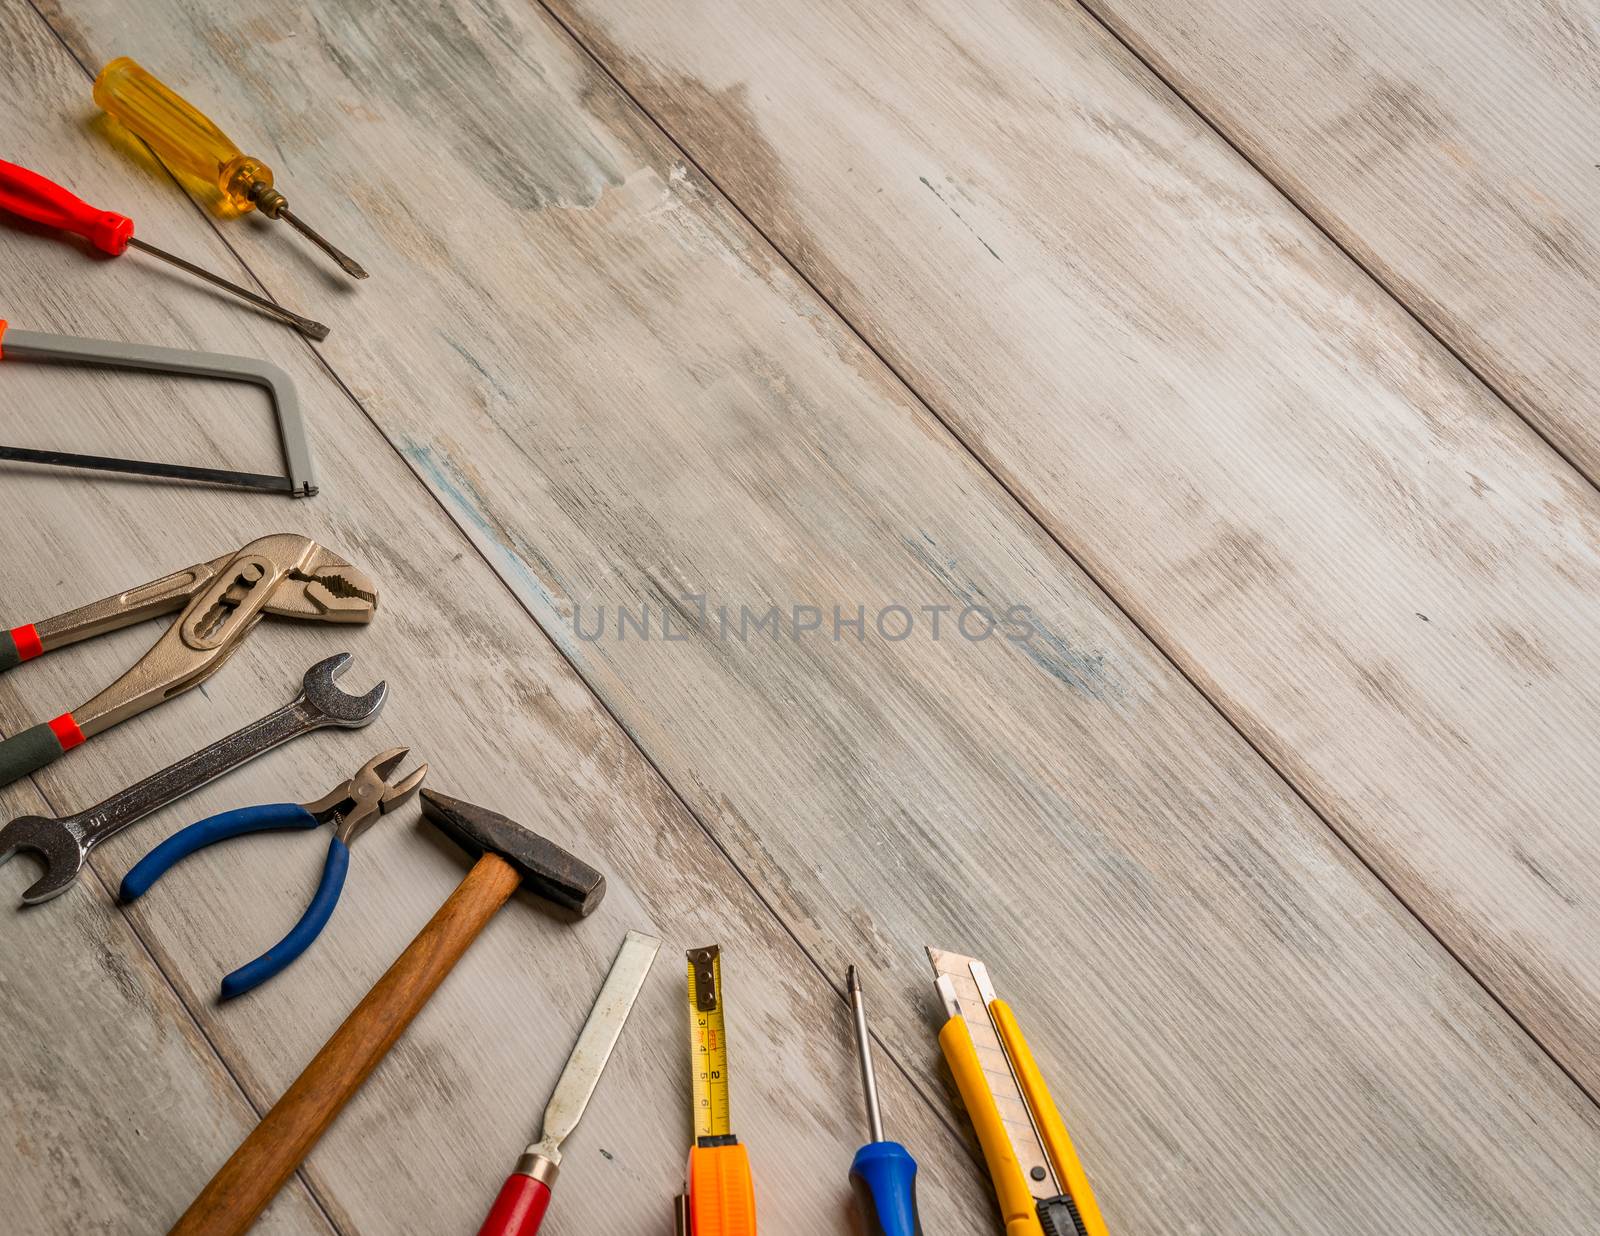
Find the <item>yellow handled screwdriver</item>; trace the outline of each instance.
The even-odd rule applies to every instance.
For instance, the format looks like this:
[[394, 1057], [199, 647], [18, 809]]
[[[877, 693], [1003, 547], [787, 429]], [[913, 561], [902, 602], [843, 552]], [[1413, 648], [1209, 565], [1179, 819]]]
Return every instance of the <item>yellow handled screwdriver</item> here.
[[358, 280], [368, 278], [368, 272], [291, 212], [286, 197], [275, 188], [272, 170], [258, 158], [245, 155], [211, 120], [127, 56], [105, 65], [93, 87], [94, 98], [102, 109], [143, 140], [171, 167], [214, 185], [234, 208], [242, 213], [258, 209], [269, 218], [284, 220], [325, 252], [347, 273]]

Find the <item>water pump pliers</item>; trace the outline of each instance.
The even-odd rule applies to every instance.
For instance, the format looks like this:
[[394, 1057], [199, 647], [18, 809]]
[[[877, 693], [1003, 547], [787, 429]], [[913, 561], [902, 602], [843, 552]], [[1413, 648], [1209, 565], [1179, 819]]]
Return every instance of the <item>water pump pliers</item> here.
[[265, 614], [334, 623], [368, 623], [377, 607], [377, 587], [367, 575], [308, 537], [279, 533], [256, 540], [231, 553], [38, 623], [0, 630], [0, 673], [51, 650], [177, 610], [183, 612], [151, 649], [120, 679], [77, 709], [0, 741], [0, 787], [33, 772], [93, 736], [202, 682], [218, 670]]

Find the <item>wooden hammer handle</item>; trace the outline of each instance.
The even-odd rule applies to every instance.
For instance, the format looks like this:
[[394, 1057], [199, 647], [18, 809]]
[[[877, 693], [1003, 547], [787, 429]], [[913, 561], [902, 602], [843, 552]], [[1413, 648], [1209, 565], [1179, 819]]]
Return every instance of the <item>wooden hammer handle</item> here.
[[306, 1068], [206, 1186], [175, 1225], [169, 1236], [237, 1236], [247, 1230], [297, 1168], [344, 1106], [392, 1046], [492, 916], [515, 891], [521, 878], [512, 866], [492, 853], [484, 855], [391, 967], [342, 1023]]

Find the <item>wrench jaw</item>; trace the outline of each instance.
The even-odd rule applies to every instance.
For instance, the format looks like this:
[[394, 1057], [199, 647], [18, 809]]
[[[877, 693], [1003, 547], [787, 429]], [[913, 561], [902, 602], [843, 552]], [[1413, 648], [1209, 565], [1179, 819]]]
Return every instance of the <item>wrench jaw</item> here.
[[43, 860], [46, 874], [23, 893], [24, 903], [39, 903], [63, 893], [83, 870], [89, 853], [97, 846], [138, 821], [243, 764], [295, 738], [326, 727], [360, 728], [375, 720], [387, 699], [387, 686], [383, 681], [360, 697], [343, 692], [335, 683], [353, 661], [351, 653], [339, 653], [311, 667], [304, 675], [301, 694], [277, 711], [127, 788], [89, 810], [56, 820], [35, 816], [18, 817], [0, 829], [0, 865], [20, 850], [30, 850]]
[[353, 654], [343, 651], [309, 668], [303, 678], [301, 698], [317, 715], [326, 719], [328, 724], [346, 728], [362, 728], [375, 720], [386, 702], [388, 689], [385, 681], [381, 681], [364, 695], [355, 697], [338, 687], [336, 680], [343, 675], [353, 661]]
[[87, 850], [82, 843], [62, 822], [38, 816], [23, 816], [13, 820], [0, 830], [0, 864], [6, 863], [18, 850], [29, 850], [43, 860], [45, 874], [22, 893], [24, 904], [35, 904], [54, 898], [70, 887], [80, 872], [87, 858]]

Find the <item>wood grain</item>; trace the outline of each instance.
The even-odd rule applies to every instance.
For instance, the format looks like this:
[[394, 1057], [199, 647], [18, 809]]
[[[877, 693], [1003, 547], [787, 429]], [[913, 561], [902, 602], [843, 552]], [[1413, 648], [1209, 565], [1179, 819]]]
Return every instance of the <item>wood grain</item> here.
[[[214, 1140], [242, 1136], [255, 1121], [254, 1113], [155, 964], [92, 874], [43, 908], [15, 909], [34, 872], [20, 861], [0, 868], [0, 1037], [0, 1124], [6, 1147], [0, 1159], [0, 1213], [10, 1236], [134, 1230], [148, 1214], [165, 1212], [171, 1198], [199, 1188], [204, 1174], [196, 1165]], [[332, 1231], [301, 1183], [294, 1181], [257, 1230], [262, 1235]], [[26, 782], [0, 791], [0, 820], [48, 809]]]
[[[760, 1177], [762, 1209], [811, 1232], [835, 1226], [849, 1198], [843, 1168], [862, 1136], [842, 1003], [444, 514], [300, 340], [132, 257], [101, 263], [28, 229], [0, 226], [8, 317], [21, 326], [262, 355], [293, 373], [322, 466], [323, 494], [307, 502], [5, 468], [0, 487], [9, 550], [0, 553], [0, 609], [7, 627], [114, 591], [285, 526], [318, 538], [374, 574], [382, 593], [375, 623], [358, 631], [266, 620], [212, 681], [66, 755], [40, 781], [54, 810], [77, 810], [289, 699], [306, 665], [344, 646], [356, 653], [349, 686], [389, 680], [391, 701], [371, 729], [307, 737], [235, 773], [102, 846], [91, 859], [106, 888], [162, 835], [226, 807], [319, 797], [377, 750], [406, 743], [433, 767], [429, 784], [505, 811], [598, 865], [608, 878], [607, 903], [578, 925], [518, 898], [498, 915], [320, 1144], [302, 1172], [340, 1231], [423, 1236], [474, 1230], [535, 1124], [625, 930], [644, 927], [668, 941], [662, 956], [714, 939], [727, 943], [737, 1112]], [[283, 934], [315, 887], [327, 840], [296, 834], [241, 838], [178, 867], [127, 916], [255, 1108], [265, 1112], [460, 880], [470, 863], [409, 811], [388, 816], [358, 841], [338, 912], [313, 949], [269, 984], [234, 1002], [215, 1002], [220, 976]], [[53, 1064], [54, 1044], [116, 1040], [124, 1003], [93, 965], [112, 909], [101, 894], [93, 930], [60, 938], [67, 901], [19, 912], [0, 904], [4, 938], [78, 959], [89, 995], [41, 996], [24, 1011], [46, 1034], [8, 1043], [20, 1075], [78, 1074], [54, 1088], [67, 1107], [25, 1106], [37, 1126], [4, 1131], [48, 1152], [41, 1162], [0, 1158], [0, 1192], [31, 1204], [21, 1224], [42, 1232], [165, 1230], [240, 1140], [244, 1118], [212, 1119], [183, 1051], [88, 1053]], [[682, 1176], [691, 1131], [681, 975], [665, 963], [652, 978], [568, 1153], [549, 1229], [660, 1236]], [[249, 276], [171, 185], [128, 160], [92, 122], [87, 81], [36, 15], [18, 4], [0, 8], [0, 111], [13, 160], [49, 170], [91, 200], [133, 215], [145, 237], [238, 278]], [[273, 460], [270, 417], [226, 386], [0, 364], [5, 435], [24, 444], [79, 444], [245, 466]], [[0, 679], [0, 731], [55, 714], [126, 669], [162, 628], [154, 623], [30, 662]], [[928, 1165], [922, 1204], [937, 1231], [979, 1231], [988, 1213], [977, 1168], [951, 1131], [890, 1066], [885, 1101]], [[274, 265], [308, 275], [311, 302], [342, 333], [400, 337], [377, 321], [383, 283], [349, 292], [273, 225], [236, 222], [224, 234]], [[285, 1193], [266, 1214], [272, 1230], [308, 1231], [302, 1194]], [[35, 873], [21, 857], [0, 872], [14, 891]], [[175, 34], [156, 47], [126, 48], [159, 65]], [[300, 160], [271, 148], [287, 185]], [[149, 1173], [115, 1196], [113, 1174]], [[42, 952], [26, 958], [28, 973], [48, 973]], [[299, 210], [319, 204], [305, 182]], [[123, 11], [106, 27], [122, 42]]]
[[1588, 1089], [1600, 1092], [1600, 854], [1593, 840], [1600, 781], [1600, 498], [1517, 418], [1083, 12], [1071, 5], [850, 4], [720, 6], [561, 0], [553, 6], [692, 155], [1335, 829]]
[[1594, 118], [1600, 110], [1600, 11], [1590, 0], [1551, 0], [1531, 5], [1485, 0], [1408, 3], [1260, 0], [1248, 4], [1159, 0], [1080, 0], [1132, 46], [1529, 420], [1594, 481], [1600, 481], [1600, 347], [1600, 215], [1594, 208], [1600, 177]]
[[[873, 971], [875, 1025], [915, 1082], [942, 1104], [923, 942], [962, 947], [987, 958], [1053, 1082], [1115, 1231], [1584, 1231], [1595, 1206], [1600, 1137], [1595, 1109], [924, 410], [539, 11], [522, 4], [234, 6], [223, 16], [153, 3], [133, 30], [109, 2], [46, 10], [81, 56], [176, 60], [174, 82], [204, 98], [242, 97], [266, 153], [288, 152], [323, 221], [397, 298], [364, 301], [359, 329], [337, 330], [322, 354], [521, 601], [639, 742], [794, 938], [832, 974], [852, 957]], [[812, 1161], [819, 1131], [857, 1123], [845, 1083], [847, 1056], [793, 970], [771, 963], [733, 1027], [736, 1117], [763, 1194], [808, 1199], [843, 1181], [844, 1152], [801, 1185], [782, 1175]], [[696, 937], [720, 868], [609, 796], [624, 824], [579, 816], [589, 846], [640, 857], [660, 917]], [[717, 605], [946, 606], [944, 639], [869, 636], [724, 638]], [[427, 1162], [427, 1145], [353, 1116], [418, 1099], [419, 1078], [384, 1068], [317, 1151], [341, 1167], [382, 1133], [389, 1161]], [[509, 674], [518, 656], [487, 638], [442, 650], [421, 727], [449, 700], [495, 699], [476, 657]], [[1037, 640], [967, 639], [947, 624], [972, 605], [1028, 606]], [[321, 272], [244, 234], [286, 298], [314, 306]], [[649, 603], [657, 637], [579, 638], [577, 617]], [[589, 777], [564, 728], [542, 739], [551, 784]], [[1129, 90], [1126, 71], [1100, 52], [1077, 67], [1117, 101]], [[502, 761], [465, 757], [483, 783], [521, 774], [522, 738]], [[1224, 347], [1198, 308], [1169, 348]], [[643, 1230], [657, 1230], [644, 1183], [614, 1191]], [[492, 956], [500, 916], [439, 998]], [[817, 1207], [777, 1204], [786, 1227], [820, 1231]], [[1134, 265], [1104, 297], [1129, 297], [1152, 272]], [[1225, 183], [1195, 190], [1195, 203], [1226, 211]], [[337, 1190], [391, 1214], [341, 1170]], [[969, 1169], [935, 1150], [930, 1180]], [[478, 993], [475, 1016], [517, 1015]], [[659, 983], [660, 1026], [682, 1016]], [[404, 931], [394, 904], [370, 929]], [[991, 328], [1040, 331], [1000, 311]], [[633, 1095], [641, 1126], [659, 1114]], [[897, 1096], [890, 1122], [917, 1115]], [[932, 281], [906, 295], [945, 296]]]
[[517, 869], [493, 853], [479, 858], [463, 880], [403, 952], [359, 1003], [197, 1196], [172, 1229], [171, 1236], [237, 1236], [249, 1229], [428, 1001], [478, 935], [519, 886]]

